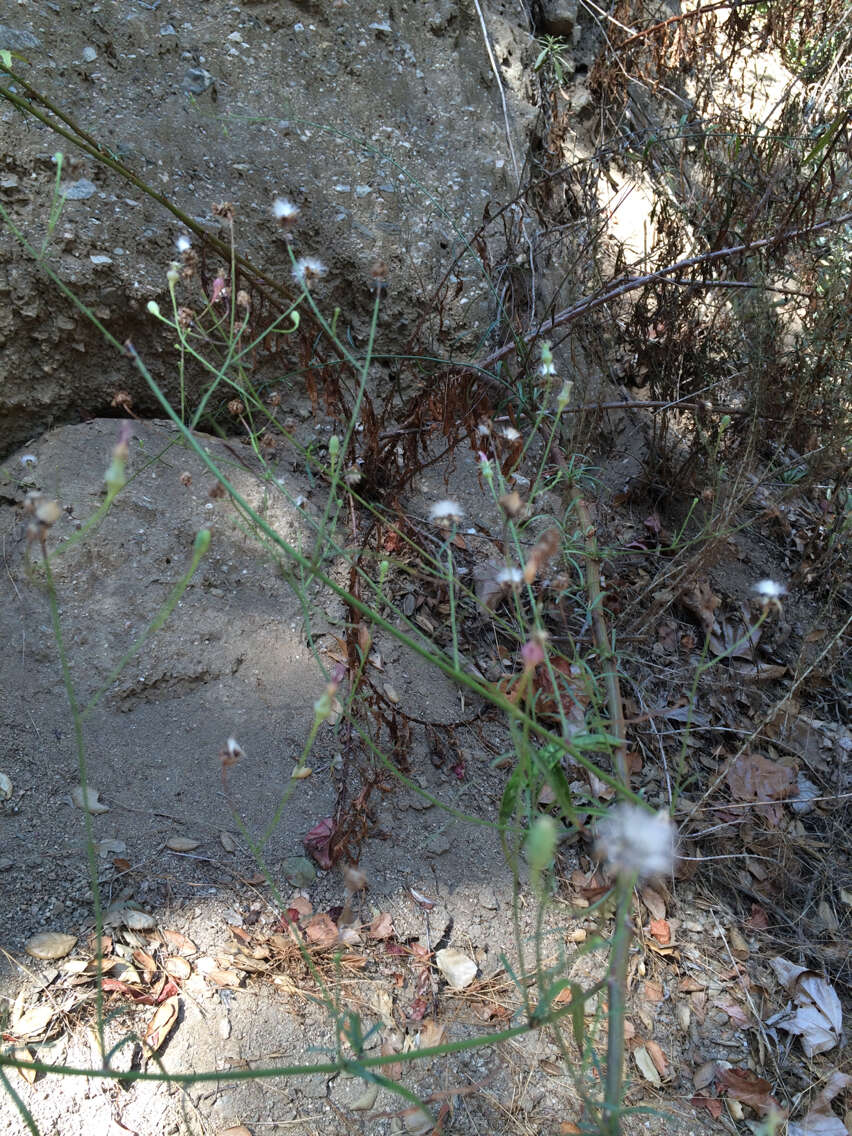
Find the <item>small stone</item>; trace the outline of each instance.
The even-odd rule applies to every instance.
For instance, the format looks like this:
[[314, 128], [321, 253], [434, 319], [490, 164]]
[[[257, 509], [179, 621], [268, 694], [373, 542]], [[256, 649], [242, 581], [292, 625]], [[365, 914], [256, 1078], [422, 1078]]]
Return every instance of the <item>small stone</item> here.
[[83, 61], [89, 63], [94, 62], [97, 58], [98, 54], [96, 49], [90, 45], [83, 47], [82, 56]]
[[41, 47], [40, 40], [30, 32], [13, 28], [7, 25], [0, 24], [0, 49], [5, 49], [11, 51], [20, 51]]
[[202, 94], [210, 88], [214, 82], [214, 78], [210, 72], [203, 68], [198, 67], [194, 67], [187, 70], [182, 81], [182, 88], [187, 94], [196, 95]]
[[439, 969], [451, 987], [461, 990], [470, 985], [476, 977], [477, 969], [476, 963], [462, 952], [454, 948], [448, 948], [437, 951], [436, 962]]
[[71, 200], [84, 200], [89, 198], [95, 193], [97, 188], [93, 182], [86, 178], [81, 178], [65, 187], [63, 194], [66, 199]]

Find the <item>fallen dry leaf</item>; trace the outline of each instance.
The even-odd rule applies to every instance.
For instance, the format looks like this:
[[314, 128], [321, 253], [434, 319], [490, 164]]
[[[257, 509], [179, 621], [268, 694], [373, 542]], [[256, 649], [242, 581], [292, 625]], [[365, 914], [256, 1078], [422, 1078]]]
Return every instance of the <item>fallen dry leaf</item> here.
[[649, 926], [650, 935], [661, 945], [668, 945], [671, 941], [671, 931], [670, 926], [666, 920], [662, 919], [651, 919]]
[[661, 1077], [666, 1077], [668, 1074], [668, 1067], [666, 1059], [661, 1047], [656, 1041], [650, 1040], [645, 1042], [645, 1047], [657, 1070]]
[[157, 1008], [146, 1029], [144, 1037], [148, 1048], [152, 1053], [159, 1049], [176, 1023], [180, 1007], [179, 999], [175, 996], [167, 999]]
[[742, 754], [730, 767], [727, 773], [727, 782], [735, 801], [748, 801], [761, 802], [755, 810], [773, 823], [779, 823], [783, 814], [782, 806], [772, 803], [780, 801], [794, 794], [796, 781], [796, 769], [771, 761], [757, 754]]
[[25, 945], [25, 951], [32, 957], [42, 960], [55, 960], [67, 956], [76, 944], [77, 939], [74, 935], [48, 931], [36, 934], [29, 939]]
[[327, 947], [337, 944], [339, 939], [338, 927], [327, 913], [317, 913], [305, 924], [305, 935], [309, 941], [321, 947]]
[[175, 979], [184, 980], [188, 979], [191, 975], [191, 966], [187, 960], [179, 956], [173, 956], [166, 959], [162, 967], [168, 975]]
[[188, 852], [198, 848], [201, 842], [195, 839], [188, 837], [176, 835], [172, 835], [166, 841], [166, 847], [175, 852]]
[[656, 920], [663, 920], [666, 916], [666, 905], [662, 896], [655, 890], [649, 886], [644, 886], [641, 890], [640, 897], [647, 908], [652, 918]]
[[699, 618], [706, 633], [710, 633], [714, 627], [716, 618], [715, 613], [721, 603], [721, 599], [713, 594], [709, 581], [705, 577], [694, 581], [682, 589], [678, 598], [685, 607]]
[[169, 929], [165, 929], [161, 932], [164, 939], [175, 949], [184, 953], [197, 953], [197, 947], [194, 942], [178, 931]]
[[383, 940], [388, 939], [394, 936], [395, 932], [390, 914], [386, 912], [382, 912], [374, 918], [369, 927], [368, 933], [370, 938], [376, 940]]
[[807, 1114], [798, 1120], [788, 1122], [787, 1136], [848, 1136], [849, 1130], [844, 1122], [831, 1111], [831, 1102], [839, 1093], [852, 1086], [852, 1076], [835, 1070], [828, 1078], [823, 1088], [815, 1097]]
[[89, 787], [84, 790], [82, 786], [75, 786], [71, 793], [71, 798], [74, 806], [83, 811], [87, 811], [91, 814], [101, 814], [109, 811], [109, 808], [99, 800], [99, 790]]
[[763, 1116], [772, 1111], [784, 1114], [778, 1102], [771, 1096], [771, 1084], [749, 1069], [728, 1068], [718, 1071], [716, 1080], [718, 1088], [729, 1096], [753, 1108]]
[[656, 1087], [661, 1087], [662, 1082], [658, 1071], [647, 1049], [643, 1046], [639, 1046], [633, 1052], [634, 1060], [639, 1070], [644, 1078]]
[[[21, 1047], [17, 1047], [12, 1051], [12, 1056], [15, 1061], [22, 1062], [33, 1062], [33, 1056], [27, 1048]], [[35, 1082], [37, 1075], [36, 1070], [17, 1067], [16, 1071], [21, 1078], [31, 1085]]]
[[8, 1028], [14, 1037], [23, 1040], [37, 1037], [43, 1034], [47, 1029], [55, 1015], [54, 1007], [47, 1003], [42, 1003], [24, 1012], [21, 1016], [13, 1020]]
[[697, 1095], [692, 1098], [690, 1102], [695, 1109], [704, 1108], [714, 1119], [718, 1119], [721, 1115], [723, 1106], [720, 1099]]
[[774, 1024], [791, 1033], [801, 1036], [803, 1049], [808, 1057], [831, 1050], [839, 1043], [842, 1033], [842, 1010], [840, 1001], [834, 988], [822, 976], [779, 957], [770, 960], [770, 964], [778, 977], [792, 995], [796, 1008], [795, 1012], [784, 1011], [770, 1019], [766, 1024]]
[[442, 1044], [445, 1033], [445, 1025], [437, 1023], [433, 1018], [424, 1018], [421, 1023], [420, 1040], [420, 1047], [424, 1049], [434, 1047]]

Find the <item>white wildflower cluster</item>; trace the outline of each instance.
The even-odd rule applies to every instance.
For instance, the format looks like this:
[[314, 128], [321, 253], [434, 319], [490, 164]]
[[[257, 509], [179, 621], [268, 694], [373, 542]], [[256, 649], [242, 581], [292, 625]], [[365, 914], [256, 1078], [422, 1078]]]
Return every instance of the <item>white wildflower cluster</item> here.
[[671, 872], [675, 857], [675, 833], [673, 824], [667, 812], [651, 813], [642, 807], [626, 803], [620, 803], [612, 808], [600, 821], [597, 827], [598, 853], [619, 874], [649, 878], [665, 875]]
[[176, 245], [178, 252], [182, 254], [188, 251], [191, 246], [191, 241], [188, 235], [182, 234], [176, 238]]

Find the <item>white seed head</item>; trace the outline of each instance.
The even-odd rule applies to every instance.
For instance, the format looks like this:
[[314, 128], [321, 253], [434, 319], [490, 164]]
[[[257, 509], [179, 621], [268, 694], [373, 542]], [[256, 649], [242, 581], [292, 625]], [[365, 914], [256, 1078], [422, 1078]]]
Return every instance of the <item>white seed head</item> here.
[[191, 239], [185, 234], [180, 234], [176, 240], [176, 247], [181, 254], [189, 250], [191, 246]]
[[239, 759], [245, 756], [244, 751], [235, 738], [229, 736], [226, 746], [228, 753], [232, 759]]
[[496, 578], [496, 582], [502, 587], [506, 589], [519, 590], [524, 581], [524, 576], [522, 570], [517, 567], [505, 567], [498, 572]]
[[776, 600], [787, 594], [787, 589], [781, 584], [768, 578], [758, 581], [753, 587], [753, 591], [764, 600]]
[[299, 214], [299, 207], [288, 199], [279, 197], [275, 199], [272, 209], [275, 219], [282, 222], [293, 222]]
[[303, 287], [309, 288], [314, 281], [326, 275], [328, 270], [320, 260], [312, 257], [306, 257], [298, 260], [293, 266], [292, 273], [294, 280]]
[[675, 831], [670, 817], [664, 810], [654, 814], [636, 805], [622, 803], [613, 807], [600, 821], [597, 826], [598, 852], [617, 873], [649, 878], [671, 873], [675, 858]]
[[452, 500], [446, 499], [434, 503], [430, 508], [429, 512], [430, 520], [434, 523], [441, 525], [460, 522], [464, 515], [464, 511], [458, 503]]

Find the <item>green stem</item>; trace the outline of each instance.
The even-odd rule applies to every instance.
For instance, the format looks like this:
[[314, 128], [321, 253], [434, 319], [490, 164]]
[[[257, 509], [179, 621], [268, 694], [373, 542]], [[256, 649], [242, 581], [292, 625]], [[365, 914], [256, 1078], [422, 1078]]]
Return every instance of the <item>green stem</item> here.
[[613, 937], [608, 982], [608, 1033], [603, 1135], [608, 1136], [620, 1136], [624, 1070], [624, 1033], [628, 959], [631, 930], [629, 919], [631, 901], [635, 879], [630, 874], [620, 873], [615, 886], [617, 904], [615, 928]]

